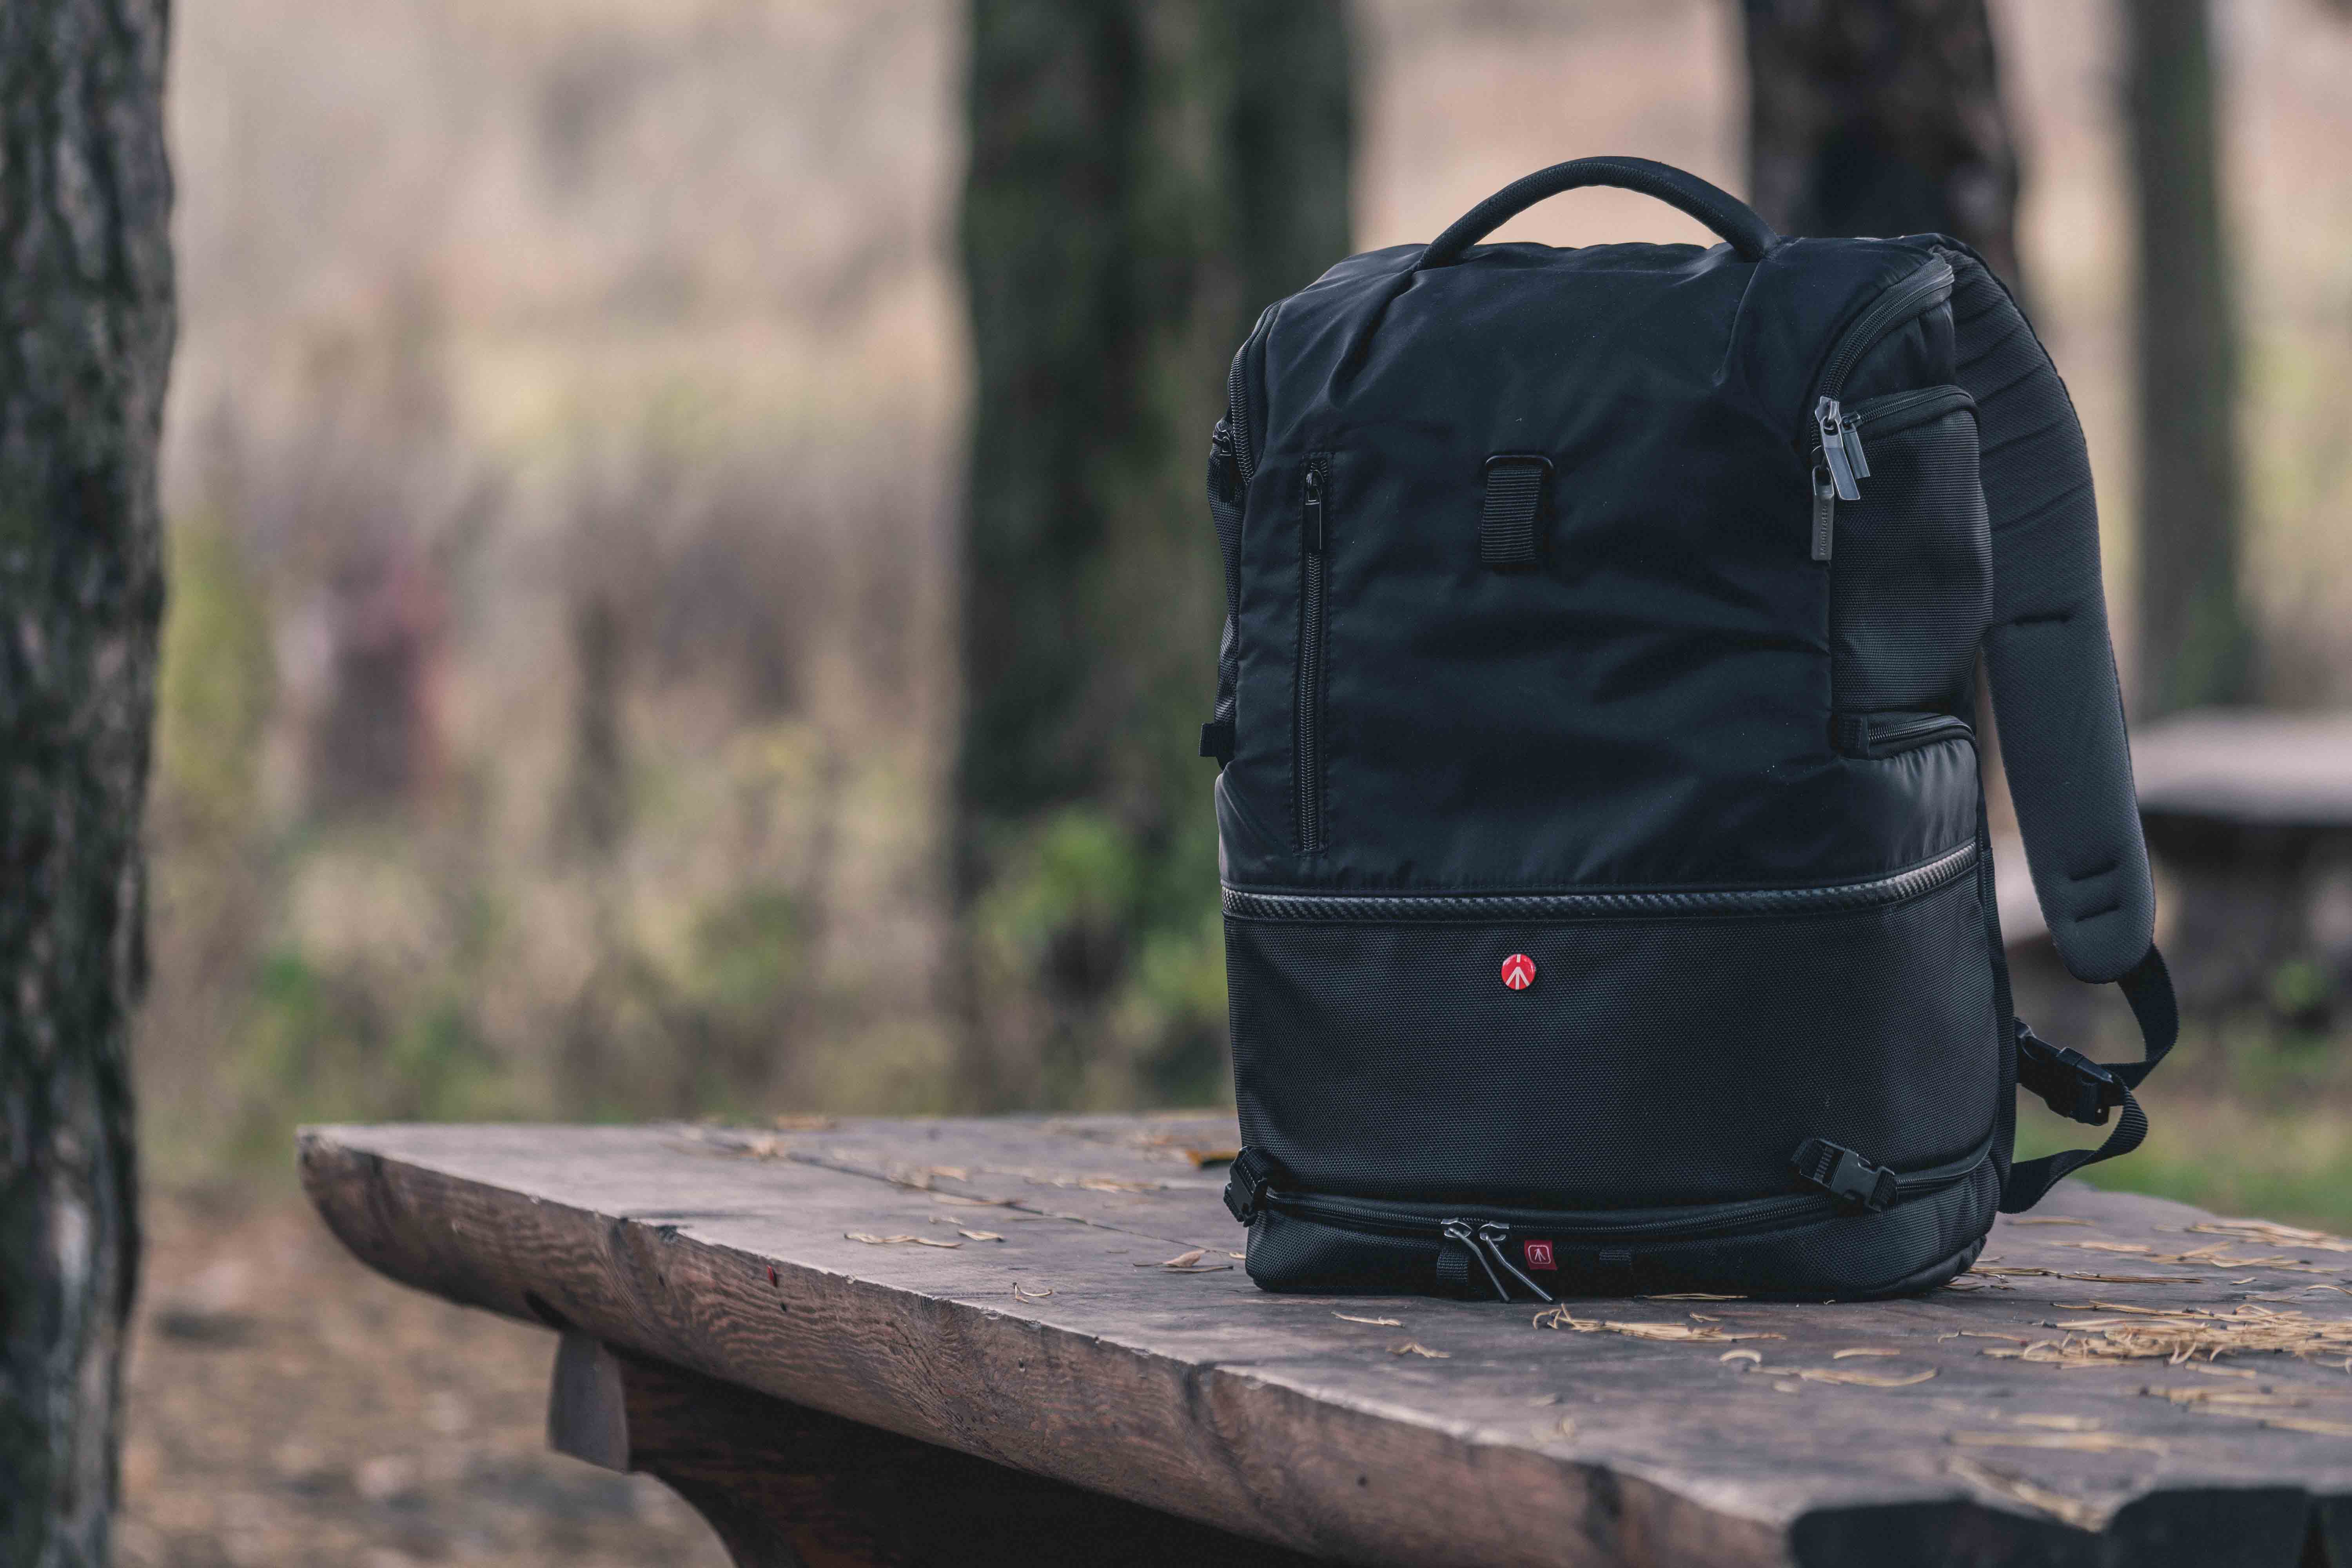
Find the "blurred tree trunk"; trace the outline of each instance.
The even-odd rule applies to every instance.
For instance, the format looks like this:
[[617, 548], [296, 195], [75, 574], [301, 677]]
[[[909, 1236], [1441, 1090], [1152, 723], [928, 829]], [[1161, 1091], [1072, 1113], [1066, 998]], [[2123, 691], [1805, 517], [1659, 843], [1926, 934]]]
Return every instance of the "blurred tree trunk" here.
[[[1105, 1006], [1133, 976], [1136, 950], [1157, 931], [1199, 935], [1215, 902], [1207, 767], [1192, 752], [1211, 692], [1223, 591], [1202, 480], [1207, 437], [1221, 404], [1224, 364], [1263, 305], [1306, 284], [1349, 248], [1350, 54], [1342, 0], [972, 0], [968, 87], [971, 153], [961, 229], [976, 365], [963, 547], [961, 629], [966, 707], [957, 763], [955, 856], [967, 1040], [961, 1092], [980, 1105], [1069, 1099], [1101, 1044]], [[1179, 1079], [1221, 1067], [1222, 1019], [1160, 1067]]]
[[164, 0], [12, 0], [0, 10], [0, 1559], [16, 1568], [103, 1563], [115, 1491], [117, 1379], [138, 1250], [127, 1026], [143, 967], [140, 840], [163, 587], [154, 465], [174, 320], [163, 114]]
[[1946, 233], [1971, 244], [2015, 288], [2020, 276], [2014, 227], [2021, 163], [2001, 100], [1986, 0], [1744, 0], [1750, 90], [1749, 184], [1758, 211], [1785, 234], [1832, 237]]
[[2153, 714], [2205, 704], [2247, 700], [2252, 694], [2255, 639], [2239, 593], [2240, 493], [2235, 424], [2237, 356], [2220, 194], [2215, 82], [2206, 0], [2123, 0], [2138, 260], [2137, 342], [2140, 425], [2138, 693], [2141, 710]]

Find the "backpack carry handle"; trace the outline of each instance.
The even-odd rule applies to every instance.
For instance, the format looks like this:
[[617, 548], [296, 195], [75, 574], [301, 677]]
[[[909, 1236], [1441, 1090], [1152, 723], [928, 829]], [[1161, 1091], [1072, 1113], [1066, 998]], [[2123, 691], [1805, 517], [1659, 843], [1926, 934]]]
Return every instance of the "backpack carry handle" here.
[[1573, 189], [1599, 185], [1630, 189], [1663, 201], [1701, 222], [1730, 244], [1741, 259], [1758, 263], [1780, 240], [1780, 236], [1747, 205], [1717, 186], [1670, 165], [1642, 158], [1601, 156], [1566, 162], [1525, 176], [1496, 193], [1452, 225], [1427, 247], [1413, 270], [1449, 266], [1460, 259], [1465, 250], [1513, 216], [1545, 199]]

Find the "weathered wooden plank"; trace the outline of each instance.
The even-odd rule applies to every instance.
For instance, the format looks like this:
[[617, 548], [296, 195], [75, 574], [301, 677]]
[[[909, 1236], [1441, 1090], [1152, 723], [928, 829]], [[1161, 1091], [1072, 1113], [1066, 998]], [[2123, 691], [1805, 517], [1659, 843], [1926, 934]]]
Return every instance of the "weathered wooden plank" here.
[[[2234, 1308], [2252, 1296], [2344, 1302], [2352, 1254], [2188, 1234], [2206, 1215], [2179, 1205], [2071, 1186], [1993, 1238], [1993, 1267], [2048, 1272], [1970, 1277], [1977, 1289], [1890, 1303], [1811, 1306], [1668, 1300], [1576, 1304], [1575, 1318], [1773, 1337], [1683, 1342], [1531, 1327], [1531, 1308], [1420, 1300], [1271, 1297], [1240, 1273], [1139, 1268], [1199, 1247], [1213, 1265], [1241, 1238], [1215, 1198], [1222, 1173], [1196, 1170], [1179, 1150], [1232, 1145], [1230, 1121], [1091, 1120], [1059, 1122], [855, 1122], [760, 1136], [691, 1129], [317, 1129], [303, 1137], [304, 1175], [321, 1211], [356, 1253], [395, 1277], [444, 1295], [558, 1325], [773, 1396], [1306, 1552], [1352, 1561], [1430, 1563], [2228, 1563], [2295, 1564], [2321, 1500], [2352, 1499], [2352, 1374], [2273, 1356], [2231, 1379], [2151, 1362], [2079, 1371], [1989, 1356], [2102, 1303]], [[2198, 1390], [2265, 1390], [2231, 1419]], [[2220, 1241], [2227, 1268], [2152, 1261]], [[1923, 1381], [1871, 1388], [1838, 1380], [1858, 1370]], [[2162, 1275], [2166, 1284], [2113, 1283], [2097, 1276]], [[1722, 1356], [1758, 1351], [1766, 1371]]]
[[2145, 727], [2133, 737], [2134, 777], [2143, 814], [2152, 816], [2199, 818], [2258, 826], [2352, 829], [2352, 717], [2244, 710], [2209, 710], [2185, 714]]
[[1315, 1560], [1100, 1494], [850, 1421], [608, 1348], [575, 1331], [562, 1334], [550, 1404], [551, 1441], [560, 1449], [607, 1468], [653, 1473], [702, 1510], [743, 1568], [798, 1568], [815, 1563], [840, 1568], [1095, 1568], [1115, 1563], [1139, 1568], [1303, 1568]]

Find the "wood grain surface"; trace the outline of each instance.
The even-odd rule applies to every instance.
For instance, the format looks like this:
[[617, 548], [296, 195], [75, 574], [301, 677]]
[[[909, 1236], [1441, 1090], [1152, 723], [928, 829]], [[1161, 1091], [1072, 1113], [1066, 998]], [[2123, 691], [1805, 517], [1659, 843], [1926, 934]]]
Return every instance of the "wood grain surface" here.
[[1315, 1555], [1360, 1563], [1696, 1565], [1998, 1564], [2315, 1568], [2352, 1563], [2352, 1376], [2344, 1361], [2239, 1354], [2212, 1369], [2151, 1359], [2081, 1369], [1995, 1354], [2062, 1336], [2053, 1324], [2136, 1309], [2255, 1307], [2352, 1320], [2352, 1254], [2317, 1242], [2250, 1241], [2189, 1230], [2211, 1217], [2184, 1205], [2066, 1184], [2023, 1221], [2002, 1220], [1977, 1272], [1927, 1298], [1819, 1306], [1669, 1300], [1570, 1303], [1576, 1324], [1672, 1325], [1715, 1339], [1644, 1338], [1677, 1329], [1536, 1327], [1534, 1307], [1416, 1299], [1272, 1295], [1256, 1290], [1233, 1257], [1243, 1238], [1217, 1200], [1223, 1177], [1185, 1152], [1232, 1148], [1230, 1121], [1101, 1119], [838, 1122], [768, 1132], [706, 1128], [404, 1127], [308, 1129], [299, 1142], [305, 1185], [341, 1241], [389, 1276], [445, 1297], [567, 1330], [755, 1392]]

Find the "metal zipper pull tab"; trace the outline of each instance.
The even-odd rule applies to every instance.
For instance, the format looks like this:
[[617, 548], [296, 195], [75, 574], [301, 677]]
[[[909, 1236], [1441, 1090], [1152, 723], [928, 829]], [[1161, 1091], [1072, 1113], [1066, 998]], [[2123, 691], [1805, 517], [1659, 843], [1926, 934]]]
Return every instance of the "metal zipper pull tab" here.
[[1325, 545], [1325, 512], [1321, 469], [1311, 465], [1306, 471], [1303, 515], [1304, 545], [1308, 553], [1322, 554]]
[[1463, 1219], [1449, 1219], [1441, 1224], [1441, 1232], [1447, 1241], [1460, 1245], [1475, 1259], [1492, 1285], [1498, 1300], [1507, 1302], [1510, 1299], [1508, 1291], [1478, 1243], [1470, 1222]]
[[1837, 492], [1832, 474], [1824, 466], [1817, 465], [1811, 470], [1812, 503], [1811, 556], [1815, 563], [1828, 563], [1832, 558]]
[[1841, 416], [1839, 426], [1841, 443], [1856, 480], [1869, 479], [1871, 475], [1860, 431], [1861, 420], [1857, 415], [1847, 414]]
[[1478, 1237], [1504, 1269], [1541, 1300], [1547, 1303], [1553, 1302], [1553, 1297], [1529, 1277], [1510, 1262], [1501, 1245], [1508, 1237], [1507, 1226], [1491, 1221], [1479, 1228]]
[[1842, 411], [1836, 399], [1824, 395], [1816, 403], [1815, 420], [1823, 460], [1834, 483], [1836, 499], [1851, 501], [1860, 499], [1854, 472], [1844, 439]]

